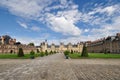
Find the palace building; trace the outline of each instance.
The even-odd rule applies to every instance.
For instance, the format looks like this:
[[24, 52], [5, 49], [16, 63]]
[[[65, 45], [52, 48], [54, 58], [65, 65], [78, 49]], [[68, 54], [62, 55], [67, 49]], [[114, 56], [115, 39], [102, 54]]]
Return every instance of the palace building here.
[[41, 43], [39, 49], [41, 52], [45, 52], [47, 49], [48, 52], [52, 51], [59, 52], [63, 52], [67, 50], [75, 52], [82, 52], [83, 45], [82, 41], [81, 43], [74, 44], [74, 45], [71, 43], [70, 43], [66, 45], [63, 44], [65, 43], [60, 43], [60, 45], [55, 45], [54, 43], [50, 45], [49, 46], [46, 40], [45, 42]]
[[13, 39], [9, 36], [8, 35], [0, 36], [0, 53], [18, 53], [19, 48], [22, 48], [25, 54], [26, 53], [30, 53], [31, 50], [35, 51], [36, 52], [37, 52], [37, 48], [40, 52], [45, 52], [47, 50], [48, 52], [53, 51], [62, 53], [63, 52], [67, 50], [71, 52], [71, 51], [76, 52], [80, 52], [81, 54], [83, 47], [84, 43], [86, 43], [87, 48], [88, 52], [95, 53], [120, 53], [120, 33], [118, 33], [114, 36], [108, 36], [108, 37], [93, 41], [81, 42], [76, 44], [68, 43], [66, 46], [64, 43], [60, 43], [60, 45], [56, 45], [53, 43], [50, 45], [48, 45], [47, 41], [42, 42], [39, 47], [38, 45], [37, 47], [23, 44], [19, 43], [21, 42], [16, 42], [16, 39]]
[[20, 43], [16, 42], [16, 39], [12, 39], [10, 36], [6, 35], [2, 36], [0, 36], [0, 53], [4, 53], [2, 54], [9, 53], [18, 53], [19, 48], [22, 48], [24, 53], [30, 53], [31, 50], [34, 50], [36, 53], [36, 47], [28, 45], [20, 44], [22, 43], [18, 42]]
[[109, 36], [106, 38], [101, 39], [91, 42], [89, 42], [87, 46], [88, 52], [102, 53], [120, 53], [120, 33], [118, 33], [114, 36]]

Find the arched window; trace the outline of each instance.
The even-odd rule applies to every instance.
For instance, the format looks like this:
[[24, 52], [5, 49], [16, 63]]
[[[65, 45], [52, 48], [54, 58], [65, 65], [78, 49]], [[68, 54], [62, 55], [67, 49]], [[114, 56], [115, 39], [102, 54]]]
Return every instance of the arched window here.
[[11, 55], [13, 52], [13, 50], [10, 50]]

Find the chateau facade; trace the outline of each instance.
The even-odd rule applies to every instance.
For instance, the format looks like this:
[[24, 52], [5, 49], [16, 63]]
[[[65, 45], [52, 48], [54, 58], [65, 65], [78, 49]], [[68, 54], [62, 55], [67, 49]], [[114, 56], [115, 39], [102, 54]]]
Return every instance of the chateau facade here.
[[8, 44], [13, 45], [16, 43], [16, 39], [12, 39], [10, 36], [6, 35], [2, 36], [0, 36], [0, 45], [4, 45]]
[[[36, 53], [38, 48], [40, 52], [45, 52], [47, 50], [48, 52], [52, 51], [59, 52], [63, 52], [67, 50], [71, 52], [71, 51], [76, 52], [82, 52], [83, 46], [84, 43], [82, 42], [75, 44], [69, 43], [66, 45], [65, 45], [62, 43], [59, 44], [61, 45], [55, 45], [54, 43], [50, 45], [48, 45], [47, 41], [41, 43], [39, 47], [36, 48], [35, 46], [26, 45], [16, 42], [16, 39], [12, 39], [10, 36], [6, 35], [4, 36], [0, 36], [0, 53], [6, 54], [4, 53], [18, 53], [19, 48], [22, 48], [25, 54], [26, 53], [30, 53], [31, 50], [35, 51]], [[109, 36], [105, 38], [94, 41], [90, 41], [84, 42], [87, 44], [87, 48], [88, 52], [95, 53], [120, 53], [120, 33], [118, 33], [114, 36]]]
[[88, 52], [102, 53], [120, 53], [120, 33], [118, 33], [114, 36], [109, 36], [106, 38], [105, 38], [91, 42], [89, 42], [87, 46]]
[[4, 53], [2, 54], [8, 53], [12, 53], [10, 54], [14, 53], [18, 53], [20, 47], [21, 48], [22, 48], [24, 53], [27, 53], [25, 54], [30, 53], [31, 50], [34, 50], [36, 53], [36, 48], [34, 46], [24, 45], [23, 44], [19, 45], [11, 45], [7, 44], [9, 45], [0, 45], [0, 53]]
[[12, 53], [10, 54], [14, 53], [18, 53], [19, 48], [22, 48], [24, 53], [30, 53], [31, 50], [34, 50], [36, 53], [36, 47], [28, 45], [24, 45], [16, 42], [16, 39], [12, 39], [10, 36], [6, 35], [5, 36], [1, 36], [0, 39], [0, 53], [4, 53], [2, 54], [8, 53]]
[[70, 43], [66, 45], [65, 45], [62, 43], [59, 44], [61, 45], [56, 45], [54, 44], [48, 45], [47, 41], [46, 41], [42, 43], [41, 42], [39, 50], [42, 52], [45, 52], [47, 49], [48, 52], [52, 51], [59, 52], [63, 52], [67, 50], [71, 52], [71, 51], [76, 52], [82, 52], [83, 45], [82, 41], [81, 43], [79, 43], [72, 45], [72, 43]]

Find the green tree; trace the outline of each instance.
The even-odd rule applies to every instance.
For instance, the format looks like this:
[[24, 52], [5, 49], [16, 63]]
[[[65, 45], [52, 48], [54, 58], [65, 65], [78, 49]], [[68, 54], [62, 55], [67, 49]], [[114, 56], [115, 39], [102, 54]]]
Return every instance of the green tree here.
[[73, 54], [73, 50], [71, 50], [71, 54]]
[[88, 54], [86, 45], [84, 43], [83, 49], [81, 55], [81, 57], [88, 57]]
[[63, 52], [65, 53], [64, 54], [67, 60], [69, 57], [69, 53], [71, 53], [67, 50]]
[[16, 42], [15, 45], [20, 45], [22, 43], [20, 42]]
[[48, 53], [48, 52], [49, 51], [45, 50], [45, 54], [47, 57]]
[[23, 57], [24, 55], [24, 53], [22, 48], [19, 48], [18, 55], [18, 57]]
[[50, 54], [53, 54], [53, 51], [51, 49]]
[[39, 49], [37, 49], [37, 53], [40, 53]]
[[67, 50], [65, 51], [64, 52], [65, 57], [67, 54], [68, 56], [70, 52]]
[[36, 53], [32, 50], [30, 53], [30, 55], [34, 55]]
[[44, 52], [40, 52], [40, 56], [43, 57], [44, 56]]
[[34, 43], [30, 43], [27, 45], [34, 46]]
[[56, 52], [57, 51], [52, 52], [55, 54]]
[[33, 59], [35, 58], [35, 52], [32, 50], [30, 53], [30, 58]]

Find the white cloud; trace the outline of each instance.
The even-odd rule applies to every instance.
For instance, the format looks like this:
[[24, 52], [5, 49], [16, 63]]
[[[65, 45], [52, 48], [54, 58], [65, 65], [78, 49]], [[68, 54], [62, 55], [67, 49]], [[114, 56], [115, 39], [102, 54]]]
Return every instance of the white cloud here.
[[22, 27], [29, 30], [36, 31], [40, 31], [40, 27], [34, 26], [31, 27], [31, 28], [27, 26], [31, 24], [22, 23], [24, 22], [17, 21], [18, 24]]
[[90, 30], [89, 29], [85, 29], [84, 32], [89, 32]]
[[53, 31], [58, 32], [59, 32], [65, 35], [78, 36], [81, 34], [81, 29], [77, 27], [79, 26], [74, 25], [80, 20], [81, 12], [79, 12], [76, 5], [72, 5], [71, 7], [73, 7], [73, 8], [69, 10], [65, 10], [59, 11], [55, 14], [48, 13], [44, 14], [46, 15], [46, 21], [49, 26]]
[[103, 12], [107, 12], [109, 14], [107, 15], [112, 15], [113, 14], [115, 10], [114, 6], [109, 6], [105, 8], [104, 7]]
[[30, 30], [36, 31], [40, 31], [40, 28], [36, 26], [34, 26], [30, 28], [32, 29]]
[[112, 20], [112, 23], [111, 24], [107, 24], [102, 26], [105, 30], [112, 31], [120, 31], [120, 16], [116, 16], [118, 17], [114, 17]]
[[[95, 4], [95, 8], [94, 8], [89, 11], [84, 12], [79, 10], [78, 8], [79, 6], [75, 4], [74, 4], [72, 0], [20, 0], [22, 1], [16, 0], [0, 0], [0, 6], [5, 7], [13, 14], [21, 17], [38, 21], [42, 22], [45, 24], [49, 25], [49, 28], [54, 31], [57, 32], [62, 33], [62, 34], [71, 36], [73, 37], [71, 37], [67, 39], [72, 39], [73, 41], [78, 40], [85, 38], [86, 40], [94, 38], [98, 38], [106, 36], [116, 32], [119, 32], [120, 30], [120, 26], [119, 28], [120, 22], [119, 24], [120, 18], [120, 4], [114, 4], [102, 6], [102, 4]], [[76, 24], [78, 23], [81, 22], [91, 25], [93, 27], [87, 27], [83, 28], [83, 26], [79, 26], [79, 28]], [[32, 29], [30, 30], [39, 31], [40, 29], [41, 28], [34, 26], [30, 28]], [[29, 27], [24, 23], [18, 22], [20, 25], [26, 29]], [[88, 35], [81, 35], [85, 33], [85, 32], [92, 33]], [[53, 4], [54, 2], [58, 3], [60, 4]], [[74, 37], [73, 36], [78, 36], [76, 37], [72, 38]], [[77, 38], [78, 37], [80, 38]]]
[[71, 22], [70, 22], [66, 19], [64, 18], [66, 17], [60, 17], [62, 16], [58, 17], [53, 15], [53, 17], [52, 15], [49, 19], [48, 17], [49, 26], [50, 25], [52, 26], [50, 28], [55, 31], [58, 32], [60, 32], [64, 34], [65, 35], [70, 35], [77, 36], [81, 34], [81, 30], [77, 27]]
[[17, 21], [18, 24], [22, 27], [26, 29], [28, 28], [27, 24]]
[[32, 42], [36, 45], [38, 45], [36, 46], [40, 45], [40, 43], [44, 40], [42, 40], [38, 38], [33, 38], [35, 39], [28, 37], [15, 37], [17, 40], [18, 41], [22, 43], [23, 44], [28, 44]]
[[[47, 40], [48, 44], [52, 44], [53, 43], [57, 45], [59, 45], [61, 41], [62, 42], [65, 44], [69, 43], [70, 41], [73, 45], [75, 42], [75, 44], [82, 41], [93, 40], [94, 40], [94, 38], [90, 36], [85, 37], [87, 36], [81, 36], [79, 37], [71, 37], [63, 39], [53, 39]], [[19, 41], [23, 44], [30, 44], [28, 43], [32, 42], [37, 46], [41, 45], [39, 44], [41, 43], [46, 40], [44, 39], [46, 38], [39, 38], [25, 37], [14, 37], [18, 40], [16, 41]]]
[[[16, 0], [2, 0], [0, 3], [3, 6], [7, 7], [10, 12], [18, 16], [22, 16], [21, 17], [30, 19], [37, 20], [37, 21], [42, 20], [42, 22], [44, 22], [51, 25], [50, 28], [55, 31], [58, 32], [63, 33], [61, 34], [76, 36], [76, 35], [80, 35], [81, 31], [76, 25], [75, 27], [75, 22], [76, 24], [79, 19], [80, 18], [76, 15], [79, 15], [77, 8], [78, 6], [74, 4], [73, 3], [71, 0], [70, 1], [64, 0], [51, 0], [53, 1], [47, 0], [30, 0], [32, 1], [26, 0], [20, 0], [22, 1]], [[57, 11], [57, 13], [55, 14], [50, 12], [50, 10], [54, 10], [55, 9], [63, 9], [63, 10]], [[60, 4], [59, 5], [51, 5], [53, 2], [60, 2]], [[46, 15], [43, 15], [46, 14], [50, 14], [54, 16], [50, 17], [52, 16], [49, 17], [46, 17]], [[38, 28], [34, 27], [33, 26], [32, 30], [39, 30]], [[56, 14], [58, 15], [58, 12], [60, 12], [59, 18], [58, 16], [56, 18]], [[26, 28], [28, 27], [24, 24], [21, 25]], [[63, 16], [61, 15], [63, 11], [64, 11]], [[49, 6], [50, 4], [51, 6]], [[48, 16], [50, 15], [47, 15]], [[46, 21], [43, 21], [44, 20]]]
[[93, 37], [98, 37], [96, 36], [88, 36], [90, 35], [86, 36], [80, 35], [82, 36], [76, 37], [70, 37], [63, 39], [53, 39], [48, 41], [49, 44], [55, 43], [55, 44], [59, 45], [61, 41], [62, 42], [65, 44], [67, 44], [71, 42], [72, 44], [76, 44], [80, 42], [88, 41], [92, 41], [96, 39]]
[[107, 21], [111, 20], [115, 17], [120, 15], [120, 7], [119, 9], [120, 5], [120, 4], [114, 4], [116, 5], [104, 6], [99, 6], [95, 8], [94, 8], [90, 11], [86, 13], [84, 12], [85, 13], [81, 16], [81, 18], [82, 16], [81, 21], [89, 23], [92, 25], [101, 25], [106, 24]]
[[66, 18], [64, 19], [66, 19], [70, 22], [72, 23], [76, 23], [81, 19], [82, 13], [77, 10], [79, 9], [70, 9], [72, 10], [59, 11], [58, 10], [57, 16], [61, 16]]
[[94, 34], [90, 36], [96, 36], [96, 38], [100, 38], [109, 36], [114, 35], [119, 32], [120, 32], [120, 25], [119, 27], [120, 24], [119, 19], [120, 21], [120, 16], [115, 17], [113, 18], [111, 23], [109, 24], [110, 23], [102, 24], [101, 23], [101, 27], [97, 28], [94, 28], [89, 32], [92, 33]]
[[107, 16], [110, 16], [114, 14], [114, 11], [115, 13], [117, 8], [118, 10], [119, 5], [112, 5], [110, 6], [105, 6], [107, 7], [100, 6], [93, 9], [93, 11], [91, 11], [87, 14], [92, 15], [93, 15], [97, 13], [105, 14], [106, 12]]
[[45, 41], [49, 36], [49, 34], [45, 33], [42, 34], [38, 37], [37, 38], [32, 36], [30, 37], [22, 35], [23, 36], [14, 36], [14, 37], [17, 41], [22, 43], [23, 44], [30, 44], [28, 43], [32, 42], [37, 46], [39, 46], [41, 42]]
[[66, 5], [67, 4], [67, 0], [60, 0], [61, 4]]
[[8, 8], [9, 11], [14, 14], [18, 16], [25, 17], [23, 18], [36, 19], [41, 16], [42, 16], [41, 13], [42, 13], [44, 8], [51, 4], [51, 3], [55, 1], [56, 0], [49, 1], [51, 0], [19, 0], [21, 1], [17, 0], [1, 0], [0, 3], [0, 5], [5, 7]]

